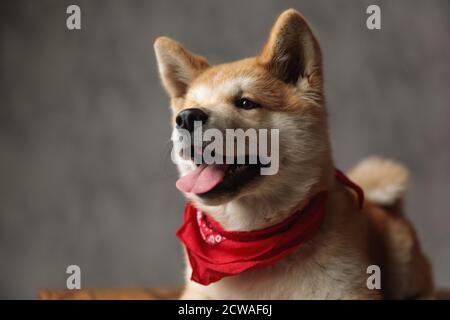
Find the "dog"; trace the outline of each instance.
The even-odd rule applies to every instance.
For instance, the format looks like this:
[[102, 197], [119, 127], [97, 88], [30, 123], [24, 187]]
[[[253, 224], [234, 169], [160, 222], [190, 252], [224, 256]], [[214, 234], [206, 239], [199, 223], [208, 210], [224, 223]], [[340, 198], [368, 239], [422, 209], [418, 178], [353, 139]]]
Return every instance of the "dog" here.
[[[414, 230], [403, 214], [402, 202], [409, 174], [401, 164], [375, 156], [364, 160], [348, 173], [348, 178], [337, 179], [330, 143], [324, 94], [322, 56], [318, 41], [304, 17], [292, 8], [278, 17], [263, 48], [257, 56], [225, 64], [210, 65], [205, 58], [191, 53], [179, 43], [166, 37], [156, 38], [154, 45], [158, 68], [163, 85], [169, 96], [172, 113], [173, 137], [183, 128], [192, 133], [194, 120], [200, 122], [204, 129], [213, 128], [223, 131], [227, 128], [258, 129], [279, 129], [279, 169], [275, 175], [254, 174], [258, 165], [233, 165], [197, 164], [190, 158], [175, 154], [181, 178], [177, 183], [192, 207], [211, 221], [227, 234], [258, 234], [258, 230], [268, 230], [289, 220], [285, 228], [301, 228], [301, 219], [294, 223], [291, 217], [305, 208], [319, 194], [326, 194], [319, 225], [298, 247], [293, 246], [274, 261], [254, 262], [250, 268], [247, 259], [239, 260], [239, 272], [223, 271], [202, 275], [192, 250], [187, 250], [186, 285], [181, 299], [407, 299], [429, 296], [433, 289], [431, 265], [422, 252]], [[368, 288], [368, 266], [378, 266], [381, 274], [381, 284], [376, 288]], [[356, 183], [365, 191], [364, 204], [359, 208], [356, 193], [342, 179]], [[220, 250], [220, 244], [197, 243], [204, 250]], [[213, 259], [207, 262], [209, 266], [223, 267]], [[180, 142], [174, 137], [174, 145]], [[230, 255], [242, 253], [230, 251]]]

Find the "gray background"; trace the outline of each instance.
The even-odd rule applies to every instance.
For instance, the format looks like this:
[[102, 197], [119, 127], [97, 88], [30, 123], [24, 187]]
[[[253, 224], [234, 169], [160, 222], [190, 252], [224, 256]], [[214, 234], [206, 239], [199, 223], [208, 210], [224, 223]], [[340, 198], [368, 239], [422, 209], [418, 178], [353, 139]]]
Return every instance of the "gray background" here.
[[[339, 167], [346, 169], [367, 155], [378, 154], [400, 160], [412, 170], [412, 184], [407, 200], [408, 214], [415, 224], [425, 249], [433, 262], [439, 286], [450, 286], [449, 184], [450, 180], [449, 72], [449, 1], [262, 1], [258, 0], [218, 1], [31, 1], [1, 1], [0, 9], [0, 298], [34, 298], [39, 288], [65, 288], [66, 266], [75, 263], [82, 268], [82, 287], [138, 287], [179, 285], [182, 281], [182, 254], [174, 233], [181, 222], [183, 199], [174, 186], [176, 172], [170, 160], [168, 100], [159, 83], [152, 46], [154, 38], [161, 35], [173, 36], [195, 52], [206, 55], [213, 64], [253, 55], [260, 49], [274, 19], [283, 9], [294, 7], [303, 12], [314, 28], [323, 46], [326, 70], [326, 85], [335, 158]], [[369, 31], [365, 26], [365, 8], [375, 2], [382, 7], [382, 31]], [[67, 4], [78, 3], [82, 10], [82, 31], [67, 31], [65, 24]]]

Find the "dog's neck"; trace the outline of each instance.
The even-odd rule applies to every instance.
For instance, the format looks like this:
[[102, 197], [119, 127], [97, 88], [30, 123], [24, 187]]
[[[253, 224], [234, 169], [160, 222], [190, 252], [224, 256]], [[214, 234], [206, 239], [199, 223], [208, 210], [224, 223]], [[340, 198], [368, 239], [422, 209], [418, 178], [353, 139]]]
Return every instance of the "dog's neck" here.
[[200, 203], [194, 203], [197, 207], [206, 212], [222, 225], [225, 230], [234, 231], [247, 231], [256, 230], [268, 227], [282, 221], [292, 214], [296, 211], [301, 209], [307, 205], [312, 197], [322, 191], [326, 191], [330, 190], [334, 180], [334, 166], [330, 165], [320, 171], [320, 175], [316, 176], [312, 176], [302, 180], [294, 187], [288, 186], [275, 192], [272, 190], [266, 193], [262, 192], [258, 194], [245, 196], [222, 205], [216, 206], [207, 206]]

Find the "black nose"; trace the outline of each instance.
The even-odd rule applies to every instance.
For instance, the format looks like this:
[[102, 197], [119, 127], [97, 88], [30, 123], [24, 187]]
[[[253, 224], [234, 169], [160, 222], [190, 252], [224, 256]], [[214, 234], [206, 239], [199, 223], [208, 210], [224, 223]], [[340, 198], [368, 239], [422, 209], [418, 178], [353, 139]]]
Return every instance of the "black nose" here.
[[200, 109], [196, 108], [190, 108], [182, 111], [176, 116], [176, 122], [177, 128], [188, 130], [189, 132], [193, 132], [194, 130], [194, 122], [197, 121], [202, 122], [200, 123], [205, 124], [208, 118], [208, 115]]

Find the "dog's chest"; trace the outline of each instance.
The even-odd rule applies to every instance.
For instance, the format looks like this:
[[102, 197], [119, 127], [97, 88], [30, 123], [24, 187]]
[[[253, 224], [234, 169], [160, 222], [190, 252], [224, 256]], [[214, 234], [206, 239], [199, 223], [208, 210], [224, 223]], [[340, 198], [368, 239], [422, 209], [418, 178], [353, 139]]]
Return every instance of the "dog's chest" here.
[[361, 261], [352, 261], [353, 257], [345, 256], [325, 256], [316, 254], [311, 256], [306, 256], [301, 250], [271, 266], [245, 272], [237, 276], [225, 278], [218, 282], [206, 287], [200, 286], [204, 294], [210, 299], [337, 299], [368, 289], [363, 287], [366, 275], [362, 272]]

